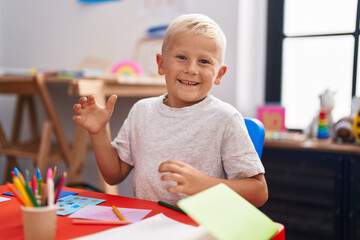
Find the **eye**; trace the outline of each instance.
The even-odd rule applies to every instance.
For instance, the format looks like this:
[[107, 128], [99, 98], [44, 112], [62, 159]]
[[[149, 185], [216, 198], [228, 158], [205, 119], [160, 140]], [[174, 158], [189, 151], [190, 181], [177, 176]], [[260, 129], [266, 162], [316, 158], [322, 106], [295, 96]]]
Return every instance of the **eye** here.
[[209, 63], [210, 62], [204, 59], [203, 59], [199, 61], [200, 63], [205, 64]]
[[177, 55], [179, 56], [175, 56], [179, 59], [182, 60], [186, 60], [186, 57], [181, 55]]

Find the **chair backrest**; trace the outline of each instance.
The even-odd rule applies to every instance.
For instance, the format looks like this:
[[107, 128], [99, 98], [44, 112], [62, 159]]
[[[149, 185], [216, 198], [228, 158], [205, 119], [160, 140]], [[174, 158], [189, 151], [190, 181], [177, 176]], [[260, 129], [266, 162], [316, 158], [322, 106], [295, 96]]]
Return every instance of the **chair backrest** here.
[[260, 120], [253, 118], [244, 118], [247, 129], [254, 146], [256, 151], [257, 152], [260, 159], [261, 159], [263, 148], [265, 136], [265, 131], [264, 126]]

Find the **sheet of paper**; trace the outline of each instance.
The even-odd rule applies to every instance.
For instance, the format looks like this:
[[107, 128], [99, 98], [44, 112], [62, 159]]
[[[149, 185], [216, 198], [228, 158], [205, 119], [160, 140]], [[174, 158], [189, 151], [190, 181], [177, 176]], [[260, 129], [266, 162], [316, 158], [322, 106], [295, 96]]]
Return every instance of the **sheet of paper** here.
[[12, 199], [4, 197], [0, 197], [0, 202], [10, 201]]
[[70, 191], [61, 190], [60, 195], [59, 199], [60, 198], [61, 198], [65, 197], [69, 195], [76, 195], [79, 193]]
[[[79, 218], [83, 219], [102, 220], [115, 221], [119, 220], [119, 219], [114, 212], [112, 208], [113, 207], [105, 206], [99, 206], [89, 205], [85, 207], [74, 213], [69, 216], [69, 218]], [[143, 209], [121, 208], [117, 208], [127, 221], [134, 222], [140, 221], [142, 219], [148, 214], [152, 211], [151, 210]]]
[[178, 206], [184, 210], [191, 218], [199, 224], [204, 226], [215, 238], [220, 240], [235, 239], [270, 239], [278, 230], [278, 228], [274, 222], [259, 210], [231, 189], [224, 184], [219, 184], [213, 187], [192, 196], [183, 199], [178, 202]]
[[177, 240], [214, 240], [203, 228], [199, 227], [195, 227], [190, 225], [184, 224], [167, 217], [161, 213], [141, 221], [124, 226], [113, 228], [108, 230], [93, 234], [78, 238], [75, 239], [80, 240], [96, 240], [100, 239], [115, 240], [121, 239], [142, 240], [170, 240], [168, 239]]
[[67, 196], [59, 199], [58, 202], [60, 205], [58, 209], [57, 214], [62, 216], [67, 215], [71, 213], [73, 213], [88, 205], [96, 205], [101, 203], [105, 201], [106, 200], [100, 199], [92, 198], [74, 195], [69, 195]]

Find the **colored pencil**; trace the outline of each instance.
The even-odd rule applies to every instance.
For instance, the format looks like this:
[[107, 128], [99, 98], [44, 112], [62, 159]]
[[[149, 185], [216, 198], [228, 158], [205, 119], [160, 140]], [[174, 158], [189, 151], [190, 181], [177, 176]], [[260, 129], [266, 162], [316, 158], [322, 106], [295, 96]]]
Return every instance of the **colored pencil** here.
[[53, 206], [54, 204], [54, 186], [53, 177], [53, 173], [51, 168], [48, 168], [47, 177], [46, 188], [47, 186], [47, 196], [48, 206]]
[[32, 192], [32, 191], [29, 186], [27, 182], [25, 182], [25, 188], [28, 194], [28, 197], [29, 195], [31, 201], [35, 207], [39, 207], [39, 206]]
[[39, 196], [43, 196], [43, 184], [40, 171], [41, 170], [37, 169], [37, 174], [38, 190], [38, 194]]
[[117, 206], [112, 206], [112, 208], [114, 212], [120, 220], [125, 221], [127, 221], [125, 218], [116, 207]]
[[33, 205], [24, 187], [20, 181], [15, 175], [13, 171], [12, 173], [15, 187], [19, 190], [21, 198], [24, 203], [25, 206], [29, 207], [33, 207]]
[[32, 176], [31, 186], [33, 195], [36, 196], [36, 183], [35, 176]]
[[175, 206], [168, 203], [162, 201], [158, 201], [158, 204], [169, 208], [182, 213], [187, 214], [180, 208]]
[[55, 203], [57, 202], [60, 195], [61, 189], [63, 186], [65, 179], [67, 175], [67, 174], [65, 171], [61, 176], [58, 183], [56, 187], [56, 190], [54, 202]]
[[124, 225], [132, 223], [133, 222], [125, 221], [114, 221], [96, 220], [78, 219], [73, 219], [72, 222], [74, 224], [82, 224], [99, 225]]
[[19, 170], [15, 167], [14, 168], [14, 172], [16, 177], [18, 177], [18, 178], [22, 184], [24, 187], [25, 185], [25, 180], [23, 176]]
[[53, 177], [52, 175], [53, 182], [55, 182], [55, 180], [57, 172], [57, 166], [54, 166], [53, 173], [52, 172]]
[[18, 200], [20, 203], [20, 204], [25, 205], [22, 199], [18, 193], [17, 192], [17, 191], [13, 185], [7, 182], [6, 185], [7, 185], [9, 189], [12, 193]]

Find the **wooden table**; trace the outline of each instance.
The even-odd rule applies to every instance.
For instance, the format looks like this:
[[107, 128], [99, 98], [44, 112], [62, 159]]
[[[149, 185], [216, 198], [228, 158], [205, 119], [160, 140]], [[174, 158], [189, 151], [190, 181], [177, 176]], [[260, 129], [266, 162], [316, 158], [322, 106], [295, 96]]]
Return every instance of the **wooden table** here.
[[[163, 78], [154, 76], [127, 76], [115, 77], [111, 75], [89, 79], [60, 78], [53, 74], [47, 74], [43, 76], [46, 83], [63, 83], [68, 85], [68, 95], [77, 97], [86, 96], [93, 94], [97, 97], [98, 104], [105, 105], [107, 96], [115, 93], [119, 97], [145, 97], [158, 96], [167, 92], [166, 86]], [[64, 155], [66, 159], [68, 170], [68, 183], [81, 183], [83, 179], [83, 166], [88, 146], [88, 132], [78, 125], [76, 126], [71, 147], [65, 144], [66, 138], [64, 133], [57, 113], [53, 104], [46, 109], [48, 110], [60, 130], [56, 133], [60, 137]], [[8, 93], [15, 91], [20, 87], [15, 83], [21, 80], [23, 85], [24, 81], [30, 83], [34, 81], [34, 76], [11, 76], [12, 83], [8, 78], [0, 78], [0, 84], [8, 83], [9, 88]], [[118, 194], [117, 186], [111, 186], [105, 183], [100, 173], [99, 175], [101, 187], [104, 192], [111, 194]], [[51, 97], [45, 84], [43, 85], [46, 94], [45, 103], [51, 102]], [[25, 91], [29, 91], [33, 88], [24, 87], [20, 88]], [[0, 85], [1, 88], [5, 85]], [[33, 126], [37, 125], [34, 122]]]

